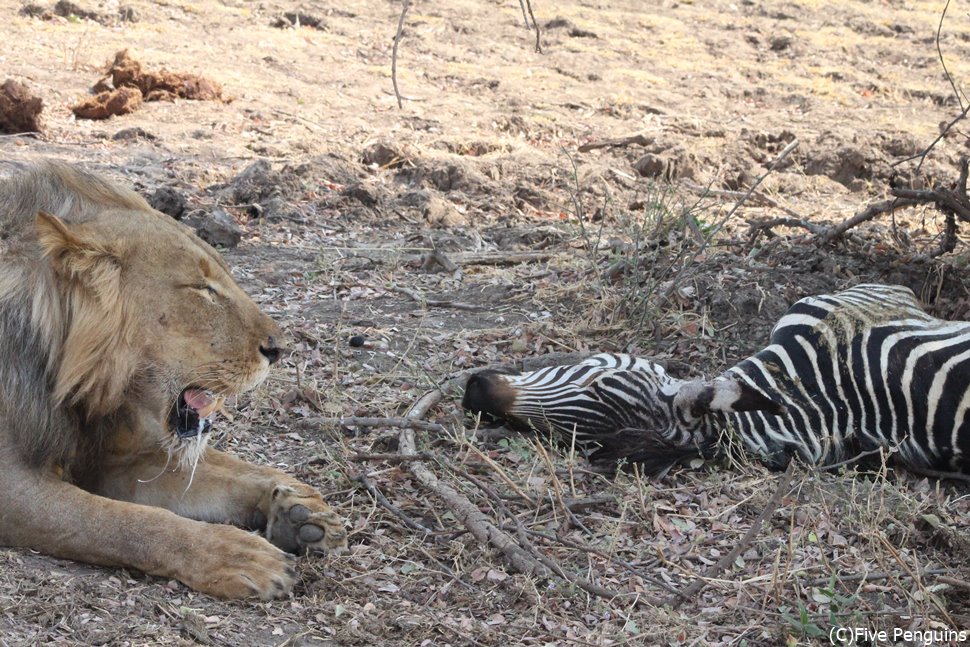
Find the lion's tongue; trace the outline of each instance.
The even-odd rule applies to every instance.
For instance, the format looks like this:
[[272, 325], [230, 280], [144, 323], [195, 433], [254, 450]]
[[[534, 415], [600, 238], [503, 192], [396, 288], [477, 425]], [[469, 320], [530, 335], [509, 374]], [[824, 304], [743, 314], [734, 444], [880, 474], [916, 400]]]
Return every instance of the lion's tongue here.
[[187, 405], [196, 411], [200, 418], [205, 418], [215, 411], [221, 403], [221, 399], [215, 399], [206, 392], [198, 389], [188, 389], [182, 394]]

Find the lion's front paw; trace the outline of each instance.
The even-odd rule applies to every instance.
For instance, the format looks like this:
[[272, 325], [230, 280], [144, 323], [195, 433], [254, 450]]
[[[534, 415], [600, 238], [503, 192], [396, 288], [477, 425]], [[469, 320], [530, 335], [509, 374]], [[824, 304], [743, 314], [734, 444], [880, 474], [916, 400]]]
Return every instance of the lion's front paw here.
[[223, 598], [242, 598], [254, 596], [267, 600], [284, 596], [290, 592], [295, 581], [294, 558], [259, 536], [234, 527], [215, 524], [203, 524], [204, 530], [180, 553], [188, 561], [177, 577], [193, 588]]
[[347, 534], [342, 520], [316, 492], [300, 492], [291, 487], [280, 485], [273, 490], [265, 537], [281, 549], [298, 554], [304, 554], [316, 551], [341, 550], [347, 548]]

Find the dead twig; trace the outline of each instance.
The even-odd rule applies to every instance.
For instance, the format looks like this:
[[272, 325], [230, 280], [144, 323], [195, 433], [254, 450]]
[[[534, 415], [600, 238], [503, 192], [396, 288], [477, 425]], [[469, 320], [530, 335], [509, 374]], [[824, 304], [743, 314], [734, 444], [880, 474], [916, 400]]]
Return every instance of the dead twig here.
[[827, 228], [819, 234], [820, 242], [827, 243], [839, 238], [849, 230], [882, 214], [892, 213], [896, 210], [916, 206], [921, 203], [911, 200], [894, 198], [872, 204], [862, 211], [839, 224]]
[[593, 595], [610, 600], [634, 596], [633, 604], [659, 606], [662, 600], [640, 593], [627, 593], [609, 589], [566, 571], [560, 564], [540, 551], [530, 542], [524, 525], [515, 520], [517, 534], [520, 544], [526, 548], [538, 561], [564, 580]]
[[402, 417], [310, 417], [301, 420], [306, 425], [331, 425], [343, 427], [385, 427], [418, 429], [424, 431], [430, 431], [439, 433], [447, 431], [445, 427], [439, 424], [412, 418]]
[[567, 571], [555, 560], [542, 553], [529, 539], [529, 531], [516, 516], [506, 513], [504, 501], [493, 489], [468, 473], [467, 478], [487, 496], [511, 522], [515, 530], [519, 545], [541, 564], [564, 580], [593, 595], [609, 599], [621, 598], [635, 595], [634, 604], [647, 604], [655, 606], [659, 606], [660, 600], [647, 595], [621, 592], [603, 587]]
[[546, 261], [556, 256], [556, 252], [471, 252], [451, 255], [452, 262], [459, 266], [472, 265], [490, 265], [495, 266], [520, 264]]
[[668, 603], [672, 609], [678, 608], [681, 604], [689, 599], [694, 598], [701, 592], [711, 579], [715, 578], [730, 565], [734, 563], [737, 558], [760, 532], [763, 524], [776, 510], [788, 488], [794, 473], [795, 461], [790, 461], [788, 467], [781, 477], [775, 490], [766, 505], [737, 545], [726, 554], [702, 576], [697, 578], [681, 592], [669, 599]]
[[646, 136], [642, 134], [637, 134], [630, 136], [596, 141], [580, 145], [577, 150], [581, 153], [583, 153], [598, 149], [607, 148], [614, 148], [635, 145], [647, 146], [654, 142], [654, 138]]
[[538, 23], [535, 18], [530, 0], [524, 0], [526, 7], [534, 29], [536, 38], [535, 43], [535, 53], [542, 53], [540, 28]]
[[479, 311], [483, 309], [483, 306], [448, 300], [444, 300], [428, 299], [415, 290], [409, 288], [397, 286], [392, 286], [391, 289], [405, 295], [425, 307], [431, 307], [450, 308], [468, 311]]
[[[900, 577], [908, 577], [907, 574], [894, 573], [879, 571], [867, 573], [860, 573], [845, 575], [835, 575], [835, 580], [837, 583], [860, 582], [869, 582]], [[823, 586], [828, 584], [832, 581], [832, 576], [827, 576], [814, 579], [807, 583], [808, 586]], [[921, 571], [921, 576], [938, 575], [946, 573], [948, 569], [938, 568], [936, 569], [928, 569]]]
[[403, 27], [408, 10], [409, 10], [410, 0], [403, 0], [402, 9], [392, 47], [392, 59], [391, 68], [392, 84], [399, 109], [403, 109], [403, 101], [402, 96], [399, 91], [397, 79], [397, 60], [398, 48], [403, 32]]
[[956, 245], [956, 219], [970, 223], [970, 199], [967, 192], [968, 166], [968, 159], [964, 157], [959, 161], [959, 176], [951, 187], [937, 186], [930, 189], [916, 189], [904, 187], [892, 187], [891, 192], [894, 197], [871, 205], [861, 212], [837, 225], [825, 229], [818, 236], [821, 242], [829, 242], [841, 236], [850, 229], [883, 213], [893, 213], [898, 209], [922, 205], [933, 205], [945, 216], [945, 227], [939, 250], [932, 256], [937, 256], [953, 250]]
[[[678, 594], [677, 590], [664, 582], [645, 573], [637, 567], [606, 552], [585, 544], [547, 533], [526, 528], [527, 535], [540, 538], [552, 543], [557, 543], [563, 546], [601, 557], [611, 563], [616, 564], [645, 581], [674, 594]], [[503, 529], [507, 526], [503, 525]]]
[[[457, 519], [480, 543], [490, 545], [499, 550], [513, 569], [519, 572], [531, 575], [545, 576], [549, 570], [541, 562], [531, 555], [483, 514], [466, 496], [448, 484], [440, 480], [427, 466], [424, 461], [414, 460], [408, 462], [408, 469], [420, 484], [442, 501]], [[442, 390], [436, 389], [425, 394], [414, 403], [406, 415], [409, 419], [419, 420], [443, 398]], [[402, 455], [409, 456], [418, 454], [414, 432], [411, 427], [403, 427], [399, 436], [399, 448]]]
[[397, 453], [360, 453], [347, 457], [350, 462], [384, 462], [393, 463], [406, 462], [412, 460], [434, 460], [433, 456], [426, 452], [421, 452], [412, 456], [403, 456]]
[[[747, 199], [753, 203], [771, 207], [782, 211], [792, 218], [800, 222], [808, 222], [799, 213], [783, 205], [773, 198], [764, 194], [759, 192], [754, 192]], [[739, 191], [724, 190], [701, 186], [690, 183], [686, 183], [687, 188], [704, 195], [735, 199], [745, 198], [745, 192]]]
[[[433, 531], [420, 523], [414, 520], [400, 509], [389, 501], [369, 480], [366, 475], [362, 473], [350, 476], [350, 480], [361, 484], [364, 488], [379, 504], [404, 523], [407, 527], [418, 531], [430, 536]], [[432, 536], [428, 538], [434, 540]]]

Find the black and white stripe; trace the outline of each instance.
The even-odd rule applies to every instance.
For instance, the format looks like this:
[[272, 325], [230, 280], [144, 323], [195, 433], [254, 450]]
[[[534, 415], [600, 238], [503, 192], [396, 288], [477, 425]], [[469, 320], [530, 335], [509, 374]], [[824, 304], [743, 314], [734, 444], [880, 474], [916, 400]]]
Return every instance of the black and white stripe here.
[[574, 366], [554, 367], [516, 376], [489, 373], [470, 379], [463, 404], [469, 409], [502, 417], [517, 425], [555, 432], [565, 443], [596, 444], [595, 458], [641, 461], [652, 471], [661, 471], [683, 456], [716, 454], [723, 432], [736, 432], [746, 449], [774, 468], [784, 467], [792, 455], [815, 465], [834, 464], [884, 447], [896, 463], [915, 468], [970, 472], [970, 323], [939, 320], [923, 312], [912, 292], [904, 287], [866, 284], [835, 294], [805, 298], [792, 306], [772, 331], [770, 345], [712, 380], [683, 381], [670, 376], [656, 363], [624, 355], [598, 355]]

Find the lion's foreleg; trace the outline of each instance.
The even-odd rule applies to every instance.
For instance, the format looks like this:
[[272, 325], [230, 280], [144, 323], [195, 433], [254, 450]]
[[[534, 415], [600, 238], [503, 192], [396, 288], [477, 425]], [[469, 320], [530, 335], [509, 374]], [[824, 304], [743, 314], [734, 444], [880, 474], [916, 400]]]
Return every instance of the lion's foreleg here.
[[265, 529], [267, 538], [285, 550], [301, 553], [316, 549], [341, 548], [346, 545], [346, 534], [342, 521], [313, 488], [274, 468], [253, 465], [218, 450], [209, 449], [193, 471], [169, 464], [163, 452], [142, 454], [119, 461], [102, 473], [97, 491], [104, 496], [168, 509], [182, 516], [205, 521], [230, 523], [252, 529]]
[[164, 509], [108, 499], [88, 492], [45, 472], [24, 468], [5, 471], [0, 477], [4, 495], [0, 502], [0, 540], [3, 544], [30, 548], [54, 556], [96, 564], [134, 568], [150, 574], [177, 579], [195, 589], [222, 597], [242, 597], [254, 595], [267, 599], [285, 594], [293, 587], [294, 575], [287, 555], [262, 538], [231, 526], [205, 523], [184, 518]]

